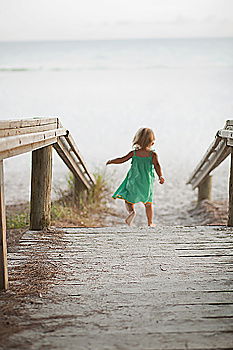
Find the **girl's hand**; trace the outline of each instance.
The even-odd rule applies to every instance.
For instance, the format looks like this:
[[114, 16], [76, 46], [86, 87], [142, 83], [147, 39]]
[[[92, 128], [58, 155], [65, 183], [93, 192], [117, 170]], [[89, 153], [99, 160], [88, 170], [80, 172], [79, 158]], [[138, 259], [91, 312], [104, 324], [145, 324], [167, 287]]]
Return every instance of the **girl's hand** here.
[[111, 164], [111, 160], [109, 160], [106, 162], [106, 166], [107, 165]]
[[161, 175], [159, 178], [159, 183], [162, 184], [166, 181], [165, 180]]

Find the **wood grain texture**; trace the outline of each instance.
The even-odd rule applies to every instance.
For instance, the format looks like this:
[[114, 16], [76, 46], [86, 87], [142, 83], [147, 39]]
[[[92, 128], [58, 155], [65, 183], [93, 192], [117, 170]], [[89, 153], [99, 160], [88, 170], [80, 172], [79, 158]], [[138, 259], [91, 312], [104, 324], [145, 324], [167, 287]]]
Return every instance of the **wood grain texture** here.
[[229, 187], [229, 207], [228, 222], [228, 226], [233, 226], [233, 151], [231, 148], [231, 161], [230, 170]]
[[23, 147], [25, 147], [34, 143], [39, 142], [56, 137], [58, 138], [62, 135], [66, 135], [67, 131], [65, 128], [60, 128], [62, 129], [58, 129], [41, 132], [38, 132], [30, 134], [20, 135], [14, 136], [4, 137], [0, 139], [0, 157], [2, 152], [4, 152], [12, 150], [15, 148], [17, 148], [21, 147], [23, 154], [24, 152]]
[[57, 137], [52, 137], [54, 138], [51, 138], [39, 141], [25, 146], [19, 147], [13, 148], [15, 149], [7, 150], [5, 151], [0, 153], [0, 160], [12, 157], [29, 152], [31, 152], [35, 150], [40, 149], [46, 146], [52, 145], [57, 142]]
[[209, 154], [209, 158], [206, 160], [202, 160], [202, 164], [200, 168], [190, 179], [188, 183], [190, 183], [191, 184], [193, 189], [194, 189], [205, 180], [205, 179], [210, 173], [212, 171], [230, 154], [230, 149], [226, 144], [226, 139], [221, 139], [221, 140], [214, 150]]
[[[33, 118], [29, 119], [0, 121], [0, 160], [1, 160], [32, 151], [32, 152], [53, 144], [57, 152], [68, 167], [73, 173], [79, 184], [79, 189], [85, 189], [89, 190], [95, 183], [95, 179], [88, 169], [86, 164], [75, 142], [67, 129], [63, 128], [62, 124], [58, 118]], [[82, 190], [81, 192], [86, 192]]]
[[31, 186], [31, 201], [30, 222], [30, 226], [32, 230], [41, 230], [46, 227], [50, 225], [51, 194], [52, 176], [52, 146], [48, 146], [32, 152], [32, 163]]
[[218, 146], [221, 140], [221, 138], [217, 136], [216, 136], [214, 140], [207, 150], [203, 157], [196, 167], [195, 168], [191, 174], [187, 183], [187, 184], [191, 184], [192, 180], [196, 177], [197, 173], [200, 171], [203, 166], [204, 163], [208, 160], [210, 156]]
[[51, 130], [53, 129], [57, 129], [57, 122], [53, 123], [35, 126], [25, 127], [6, 129], [0, 129], [0, 137], [14, 136], [19, 135], [33, 133]]
[[91, 181], [94, 185], [95, 183], [95, 179], [94, 177], [88, 170], [84, 160], [71, 134], [69, 132], [65, 137], [71, 149], [75, 154], [80, 162], [82, 164], [84, 169], [86, 173], [89, 177]]
[[[24, 333], [14, 335], [14, 340], [19, 345], [25, 338], [29, 344], [27, 350], [35, 349], [33, 339], [37, 338], [37, 348], [43, 348], [44, 344], [49, 348], [55, 349], [80, 350], [92, 349], [99, 350], [107, 349], [162, 350], [232, 350], [233, 338], [233, 261], [232, 257], [233, 241], [233, 228], [221, 227], [192, 227], [172, 226], [168, 227], [158, 226], [154, 228], [140, 227], [126, 227], [122, 225], [118, 227], [88, 228], [67, 228], [61, 231], [60, 242], [54, 244], [48, 234], [29, 232], [23, 236], [18, 252], [10, 253], [9, 266], [13, 278], [14, 268], [30, 261], [32, 254], [42, 256], [46, 263], [58, 265], [63, 272], [56, 275], [51, 283], [49, 303], [46, 303], [46, 296], [39, 298], [43, 306], [28, 307], [27, 311], [30, 317], [44, 326], [25, 329]], [[61, 321], [64, 315], [69, 319], [69, 323], [63, 326]], [[21, 323], [25, 325], [23, 318]]]
[[39, 117], [41, 118], [36, 117], [34, 118], [20, 119], [8, 120], [4, 120], [0, 121], [0, 130], [8, 129], [23, 128], [27, 127], [38, 126], [42, 125], [49, 124], [57, 123], [58, 118], [56, 117]]
[[4, 188], [4, 176], [3, 161], [0, 161], [0, 289], [7, 289], [8, 287], [8, 278], [7, 257], [7, 251], [6, 232], [6, 218], [5, 209]]
[[198, 187], [198, 202], [202, 202], [200, 201], [207, 199], [211, 201], [212, 195], [212, 176], [208, 175], [203, 183], [201, 183]]
[[84, 187], [88, 190], [91, 188], [92, 183], [90, 183], [90, 181], [89, 177], [85, 176], [85, 173], [75, 159], [72, 154], [67, 147], [62, 141], [60, 138], [54, 145], [53, 147], [54, 147], [58, 154], [62, 159], [74, 175], [76, 177], [81, 181]]

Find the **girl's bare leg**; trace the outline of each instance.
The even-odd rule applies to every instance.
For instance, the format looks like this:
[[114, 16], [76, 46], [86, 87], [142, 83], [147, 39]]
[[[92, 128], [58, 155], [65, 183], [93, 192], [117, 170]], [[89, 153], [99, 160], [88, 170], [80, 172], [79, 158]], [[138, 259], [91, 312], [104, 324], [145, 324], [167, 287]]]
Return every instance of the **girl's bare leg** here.
[[134, 204], [130, 203], [126, 201], [125, 200], [125, 205], [127, 210], [129, 214], [125, 220], [125, 221], [129, 226], [131, 225], [133, 220], [135, 217], [136, 213], [134, 209]]
[[153, 208], [152, 203], [145, 203], [145, 206], [148, 223], [148, 226], [154, 227], [156, 225], [154, 224], [153, 223]]

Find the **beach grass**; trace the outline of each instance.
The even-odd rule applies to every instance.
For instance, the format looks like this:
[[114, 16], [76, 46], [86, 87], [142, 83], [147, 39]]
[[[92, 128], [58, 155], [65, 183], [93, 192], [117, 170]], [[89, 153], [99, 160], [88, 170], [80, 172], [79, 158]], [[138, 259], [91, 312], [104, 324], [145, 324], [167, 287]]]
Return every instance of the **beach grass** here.
[[102, 226], [103, 219], [103, 215], [107, 214], [108, 210], [106, 206], [108, 199], [110, 196], [110, 187], [106, 178], [104, 171], [98, 170], [93, 174], [96, 182], [94, 186], [87, 192], [84, 191], [79, 193], [79, 195], [75, 194], [75, 180], [73, 174], [69, 174], [67, 178], [67, 187], [65, 190], [57, 189], [57, 193], [59, 193], [59, 199], [52, 203], [51, 214], [52, 225], [57, 226]]
[[[107, 204], [110, 197], [110, 186], [105, 174], [101, 169], [97, 169], [94, 174], [94, 176], [96, 183], [91, 189], [91, 190], [77, 197], [74, 190], [75, 184], [74, 176], [70, 173], [66, 178], [66, 184], [65, 189], [57, 188], [55, 190], [58, 199], [53, 201], [51, 204], [51, 225], [59, 227], [76, 226], [102, 226], [103, 224], [104, 217], [110, 210]], [[7, 222], [7, 229], [11, 230], [14, 229], [26, 229], [29, 227], [30, 217], [30, 203], [21, 203], [16, 205], [8, 205], [6, 210]]]

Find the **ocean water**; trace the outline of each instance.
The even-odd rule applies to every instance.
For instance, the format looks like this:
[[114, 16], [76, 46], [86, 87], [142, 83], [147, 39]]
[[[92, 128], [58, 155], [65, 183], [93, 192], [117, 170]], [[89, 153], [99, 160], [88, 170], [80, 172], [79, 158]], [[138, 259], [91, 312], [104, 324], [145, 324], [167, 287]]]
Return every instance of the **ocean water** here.
[[[123, 155], [131, 150], [131, 141], [137, 129], [143, 126], [152, 128], [156, 135], [155, 149], [157, 150], [167, 183], [162, 186], [156, 184], [155, 203], [157, 221], [164, 223], [181, 223], [186, 214], [186, 210], [195, 199], [196, 194], [186, 184], [187, 178], [214, 138], [216, 131], [224, 126], [226, 119], [233, 119], [233, 38], [224, 39], [154, 39], [98, 41], [30, 42], [0, 42], [0, 119], [15, 119], [39, 116], [58, 116], [66, 128], [70, 130], [90, 169], [103, 169], [116, 186], [121, 182], [130, 164], [105, 166], [106, 159]], [[6, 199], [8, 203], [23, 201], [29, 199], [30, 189], [30, 154], [5, 160]], [[213, 195], [215, 199], [226, 199], [228, 191], [229, 160], [226, 160], [214, 173], [214, 184]], [[65, 181], [66, 168], [55, 154], [54, 167], [54, 186], [63, 185]], [[123, 205], [117, 201], [119, 208]]]

